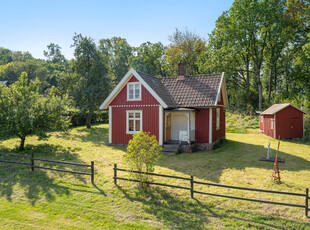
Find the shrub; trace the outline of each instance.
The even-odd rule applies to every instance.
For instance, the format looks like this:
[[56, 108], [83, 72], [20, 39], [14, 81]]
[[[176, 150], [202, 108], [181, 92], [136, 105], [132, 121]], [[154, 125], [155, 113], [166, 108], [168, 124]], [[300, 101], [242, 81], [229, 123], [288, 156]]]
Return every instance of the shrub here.
[[[127, 165], [132, 171], [145, 172], [149, 173], [154, 171], [154, 167], [156, 162], [162, 155], [161, 151], [162, 149], [156, 139], [155, 135], [150, 136], [150, 134], [145, 132], [140, 131], [139, 133], [133, 135], [133, 138], [129, 142], [127, 149], [127, 152], [124, 157], [125, 161]], [[132, 173], [132, 177], [137, 180], [140, 181], [139, 186], [142, 188], [147, 188], [148, 184], [144, 182], [150, 182], [150, 176], [145, 174], [136, 173]]]

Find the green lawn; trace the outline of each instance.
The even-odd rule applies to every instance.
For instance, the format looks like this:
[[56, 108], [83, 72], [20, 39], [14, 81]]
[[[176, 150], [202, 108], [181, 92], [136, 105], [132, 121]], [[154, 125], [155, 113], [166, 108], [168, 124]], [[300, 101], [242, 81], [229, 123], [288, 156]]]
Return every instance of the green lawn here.
[[[113, 185], [113, 164], [116, 163], [123, 168], [122, 158], [126, 149], [107, 146], [108, 138], [108, 125], [95, 125], [91, 130], [81, 127], [73, 128], [67, 133], [52, 132], [49, 141], [40, 141], [35, 137], [31, 137], [26, 140], [26, 153], [34, 152], [37, 157], [85, 163], [89, 164], [91, 160], [95, 160], [95, 186], [91, 185], [89, 176], [76, 176], [67, 174], [36, 169], [35, 173], [31, 174], [27, 166], [0, 163], [0, 229], [18, 229], [22, 228], [53, 229], [169, 229], [212, 229], [217, 228], [244, 229], [310, 229], [310, 219], [305, 218], [303, 209], [278, 206], [200, 195], [195, 195], [195, 199], [190, 199], [189, 191], [153, 186], [150, 192], [139, 192], [136, 188], [134, 183], [119, 181], [119, 188]], [[280, 165], [281, 174], [283, 183], [275, 185], [270, 178], [274, 163], [257, 161], [259, 157], [267, 154], [264, 148], [271, 140], [271, 148], [276, 149], [277, 142], [255, 131], [249, 134], [227, 133], [227, 142], [221, 147], [213, 151], [173, 156], [165, 156], [158, 162], [155, 172], [188, 177], [192, 175], [198, 180], [223, 184], [255, 188], [304, 193], [306, 187], [310, 187], [310, 146], [297, 141], [281, 141], [280, 151], [279, 155], [285, 158], [286, 162]], [[221, 188], [197, 186], [197, 190], [260, 199], [292, 203], [304, 204], [304, 198], [297, 198]], [[6, 139], [2, 138], [0, 142], [0, 152], [16, 152], [19, 143], [17, 138]], [[189, 182], [160, 178], [158, 181], [188, 186]], [[83, 170], [78, 167], [66, 166], [67, 169]], [[274, 149], [271, 154], [276, 154]]]

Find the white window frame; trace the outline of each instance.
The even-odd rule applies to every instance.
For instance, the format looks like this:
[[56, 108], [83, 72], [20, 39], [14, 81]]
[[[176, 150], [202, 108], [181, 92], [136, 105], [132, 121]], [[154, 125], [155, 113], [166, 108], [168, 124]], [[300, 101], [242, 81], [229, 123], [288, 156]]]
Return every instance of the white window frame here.
[[219, 130], [220, 128], [220, 108], [216, 108], [216, 130]]
[[[140, 101], [141, 99], [141, 97], [142, 87], [140, 82], [130, 82], [132, 83], [128, 83], [127, 86], [127, 101]], [[131, 100], [129, 97], [129, 88], [131, 84], [133, 87], [133, 97]], [[139, 87], [140, 89], [139, 97], [137, 99], [135, 93], [136, 87]]]
[[274, 129], [274, 121], [275, 120], [271, 119], [271, 126], [270, 124], [271, 129]]
[[[126, 133], [129, 134], [133, 134], [138, 133], [138, 132], [143, 130], [142, 123], [143, 125], [142, 110], [127, 110], [126, 113]], [[129, 117], [129, 113], [140, 113], [140, 118], [135, 118], [135, 115], [134, 118], [130, 118], [130, 119], [134, 121], [134, 131], [129, 131]], [[138, 131], [136, 131], [135, 125], [135, 121], [138, 120], [140, 120], [140, 130]]]

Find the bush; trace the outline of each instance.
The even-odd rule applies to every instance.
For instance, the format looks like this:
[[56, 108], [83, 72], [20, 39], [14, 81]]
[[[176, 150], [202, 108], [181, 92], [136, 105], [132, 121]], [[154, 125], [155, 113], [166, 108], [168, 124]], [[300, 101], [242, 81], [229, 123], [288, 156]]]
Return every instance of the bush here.
[[[77, 126], [86, 125], [87, 114], [86, 113], [82, 113], [78, 110], [76, 109], [74, 110], [70, 110], [67, 115], [67, 116], [71, 118], [71, 125], [73, 126]], [[108, 112], [106, 111], [96, 111], [92, 117], [91, 123], [108, 123]]]
[[[127, 152], [124, 157], [125, 161], [128, 166], [132, 171], [145, 172], [150, 173], [154, 171], [154, 167], [156, 162], [162, 155], [161, 151], [162, 149], [156, 139], [155, 135], [150, 136], [149, 133], [144, 132], [140, 131], [139, 133], [133, 135], [133, 139], [130, 140], [127, 148]], [[149, 185], [144, 182], [150, 182], [150, 176], [145, 174], [132, 173], [132, 177], [137, 180], [140, 181], [139, 185], [141, 188], [145, 188]]]

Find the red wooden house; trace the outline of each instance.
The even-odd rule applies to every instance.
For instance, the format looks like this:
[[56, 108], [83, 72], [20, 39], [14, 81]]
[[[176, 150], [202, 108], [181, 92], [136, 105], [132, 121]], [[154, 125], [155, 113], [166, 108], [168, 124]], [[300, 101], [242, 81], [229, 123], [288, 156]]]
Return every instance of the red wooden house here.
[[260, 129], [264, 134], [273, 138], [278, 138], [280, 135], [280, 138], [303, 138], [304, 134], [304, 114], [303, 110], [297, 108], [291, 104], [287, 103], [288, 104], [275, 104], [270, 107], [264, 111], [260, 115]]
[[179, 67], [179, 77], [159, 78], [139, 72], [132, 69], [127, 73], [100, 107], [100, 109], [109, 109], [109, 143], [126, 145], [134, 133], [141, 131], [149, 132], [157, 137], [160, 145], [164, 145], [164, 149], [167, 144], [177, 144], [178, 148], [184, 151], [188, 150], [189, 145], [193, 149], [206, 150], [210, 150], [216, 141], [225, 137], [225, 108], [227, 108], [228, 104], [224, 74], [189, 76], [185, 74], [187, 72], [182, 63]]

